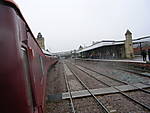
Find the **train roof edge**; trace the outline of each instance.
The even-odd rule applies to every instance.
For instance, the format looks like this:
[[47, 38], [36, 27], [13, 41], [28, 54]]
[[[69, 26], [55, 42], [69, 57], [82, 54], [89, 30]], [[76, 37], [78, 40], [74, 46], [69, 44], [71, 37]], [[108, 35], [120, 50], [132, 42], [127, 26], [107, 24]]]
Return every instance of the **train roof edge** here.
[[24, 17], [21, 12], [19, 6], [13, 1], [15, 0], [4, 0], [3, 2], [7, 3], [12, 7], [15, 9], [17, 10], [15, 11], [17, 11], [19, 15], [25, 23], [28, 29], [32, 36], [34, 40], [37, 44], [43, 54], [44, 54], [41, 48], [33, 34], [31, 30]]

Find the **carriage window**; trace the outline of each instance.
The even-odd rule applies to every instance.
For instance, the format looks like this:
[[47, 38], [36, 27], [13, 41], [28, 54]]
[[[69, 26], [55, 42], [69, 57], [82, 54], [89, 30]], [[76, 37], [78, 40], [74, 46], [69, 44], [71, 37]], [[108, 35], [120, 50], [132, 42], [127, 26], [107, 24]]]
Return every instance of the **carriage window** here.
[[43, 75], [44, 75], [44, 71], [43, 60], [41, 56], [40, 57], [40, 64]]
[[27, 49], [21, 48], [21, 52], [23, 63], [24, 69], [24, 73], [26, 82], [27, 90], [26, 88], [28, 95], [28, 99], [29, 97], [28, 102], [30, 107], [31, 106], [33, 112], [33, 100], [32, 95], [33, 97], [31, 87], [31, 83], [29, 75], [29, 65], [28, 58], [26, 50]]

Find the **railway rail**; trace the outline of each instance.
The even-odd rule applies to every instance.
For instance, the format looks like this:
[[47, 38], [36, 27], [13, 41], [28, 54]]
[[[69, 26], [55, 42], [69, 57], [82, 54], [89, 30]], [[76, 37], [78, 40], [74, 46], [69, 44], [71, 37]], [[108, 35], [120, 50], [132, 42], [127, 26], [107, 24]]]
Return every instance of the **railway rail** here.
[[[135, 87], [135, 88], [140, 90], [146, 93], [150, 94], [150, 91], [148, 91], [142, 88], [140, 88], [136, 86], [125, 81], [123, 81], [113, 77], [107, 75], [96, 71], [90, 68], [84, 66], [78, 65], [80, 66], [94, 72], [98, 74], [106, 77], [115, 81], [122, 83], [126, 85], [129, 85]], [[74, 64], [74, 66], [75, 66], [81, 70], [83, 71], [83, 70]], [[94, 78], [97, 80], [100, 80], [96, 78]], [[105, 84], [104, 82], [104, 84], [108, 86], [108, 84]], [[85, 73], [87, 73], [86, 71]], [[102, 80], [102, 82], [103, 82], [103, 81]], [[147, 84], [146, 83], [146, 85], [147, 85]], [[109, 84], [109, 86], [110, 86], [110, 85]]]
[[[125, 69], [119, 65], [117, 65], [117, 66], [113, 64], [114, 65], [110, 64], [109, 65], [108, 67], [107, 65], [107, 69], [110, 65], [112, 70], [112, 66], [113, 68], [114, 69], [119, 70], [125, 72], [127, 72], [133, 74], [138, 77], [142, 77], [143, 79], [148, 80], [150, 77], [150, 76], [146, 76], [145, 74], [140, 73], [136, 71], [137, 72], [127, 69]], [[133, 84], [125, 81], [125, 80], [116, 79], [115, 77], [112, 77], [105, 74], [101, 72], [102, 73], [98, 73], [98, 71], [92, 70], [93, 71], [94, 71], [99, 74], [102, 74], [110, 78], [111, 79], [115, 80], [122, 83], [129, 85], [132, 85], [133, 87]], [[142, 84], [149, 85], [150, 85], [149, 83], [146, 83], [142, 81]], [[91, 70], [92, 69], [84, 66], [83, 67]], [[117, 75], [116, 71], [115, 73], [114, 71], [113, 73]], [[80, 66], [81, 66], [81, 65], [80, 64]], [[121, 68], [118, 68], [119, 67]], [[136, 86], [135, 85], [135, 87], [136, 87]], [[149, 93], [149, 92], [148, 91], [148, 93]]]
[[[148, 78], [150, 78], [150, 76], [147, 76], [144, 74], [137, 72], [138, 71], [142, 71], [141, 70], [135, 69], [136, 71], [134, 71], [133, 72], [134, 69], [132, 70], [127, 69], [119, 66], [120, 67], [116, 67], [117, 70], [120, 70], [131, 73], [136, 74], [136, 75]], [[147, 72], [147, 71], [146, 70], [146, 72]]]
[[[146, 72], [150, 73], [149, 69], [145, 68], [144, 66], [142, 67], [141, 65], [146, 65], [144, 64], [139, 65], [141, 66], [137, 65], [139, 66], [135, 65], [137, 63], [135, 62], [134, 64], [130, 64], [130, 61], [129, 64], [125, 64], [128, 62], [120, 62], [122, 63], [120, 64], [117, 63], [117, 67], [116, 64], [115, 60], [114, 62], [110, 64], [111, 63], [108, 63], [116, 68], [114, 69], [120, 70], [131, 73], [138, 75], [136, 76], [141, 76], [146, 78], [150, 78], [150, 76], [148, 76], [142, 73], [139, 73], [139, 71], [142, 72]], [[130, 67], [131, 68], [126, 68], [126, 67]], [[94, 61], [96, 62], [95, 59]], [[88, 61], [90, 61], [89, 59]], [[93, 61], [92, 59], [91, 61]], [[121, 64], [123, 63], [123, 65]]]
[[105, 82], [99, 79], [98, 79], [93, 75], [92, 75], [84, 70], [80, 68], [81, 67], [82, 67], [86, 69], [94, 72], [98, 74], [109, 78], [115, 80], [119, 82], [123, 82], [122, 83], [130, 85], [137, 88], [142, 91], [146, 93], [150, 94], [150, 92], [148, 91], [135, 86], [132, 84], [128, 84], [127, 82], [116, 79], [112, 77], [106, 75], [102, 73], [96, 71], [88, 68], [86, 67], [80, 66], [79, 68], [79, 66], [78, 66], [74, 64], [70, 63], [71, 64], [77, 68], [85, 73], [91, 77], [95, 79], [108, 86], [108, 87], [112, 87], [117, 90], [118, 90], [120, 94], [124, 96], [128, 99], [133, 101], [135, 103], [150, 111], [150, 107], [140, 102], [139, 101], [132, 98], [119, 89], [113, 86], [112, 86]]
[[[70, 87], [68, 81], [66, 74], [64, 74], [65, 76], [65, 81], [67, 88], [68, 93], [69, 92], [70, 101], [72, 110], [73, 113], [76, 113], [75, 108], [73, 102], [73, 100]], [[64, 63], [64, 65], [65, 65], [65, 64]]]
[[[77, 79], [82, 85], [86, 90], [87, 88], [87, 90], [91, 95], [96, 102], [98, 103], [100, 110], [104, 113], [111, 113], [109, 111], [102, 103], [90, 90], [86, 84], [79, 78], [77, 74], [73, 72], [71, 68], [64, 62], [64, 65], [66, 65]], [[69, 92], [70, 97], [70, 101], [72, 108], [72, 112], [75, 113], [76, 113], [75, 108], [73, 103], [73, 99], [71, 93], [70, 87], [68, 83], [67, 77], [65, 74], [65, 77], [67, 88]]]
[[121, 65], [122, 66], [118, 66], [116, 67], [124, 68], [133, 70], [143, 72], [150, 72], [150, 71], [144, 68], [139, 68], [133, 65], [127, 65], [128, 68], [126, 68], [126, 64], [125, 66]]

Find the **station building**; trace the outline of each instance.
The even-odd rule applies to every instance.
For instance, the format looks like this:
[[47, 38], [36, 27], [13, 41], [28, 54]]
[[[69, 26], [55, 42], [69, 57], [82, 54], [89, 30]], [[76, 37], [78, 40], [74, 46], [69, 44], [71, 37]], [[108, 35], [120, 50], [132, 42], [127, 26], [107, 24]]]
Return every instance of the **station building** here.
[[150, 49], [150, 36], [146, 37], [144, 37], [136, 39], [132, 39], [132, 34], [128, 29], [126, 33], [125, 34], [125, 38], [127, 39], [120, 41], [106, 40], [98, 42], [95, 43], [90, 46], [87, 47], [79, 50], [77, 51], [78, 57], [82, 58], [86, 58], [103, 59], [131, 59], [138, 55], [140, 55], [142, 50], [144, 49], [146, 50]]

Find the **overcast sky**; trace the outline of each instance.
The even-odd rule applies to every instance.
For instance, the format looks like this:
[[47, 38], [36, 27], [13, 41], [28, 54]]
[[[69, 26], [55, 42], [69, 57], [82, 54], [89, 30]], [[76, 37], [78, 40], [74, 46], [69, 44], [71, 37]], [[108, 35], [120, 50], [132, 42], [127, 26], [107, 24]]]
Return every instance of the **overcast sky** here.
[[77, 49], [80, 45], [84, 46], [90, 45], [93, 41], [110, 40], [123, 40], [125, 32], [128, 28], [133, 34], [133, 38], [137, 38], [150, 35], [150, 0], [15, 0], [22, 12], [34, 35], [37, 36], [38, 32], [41, 32], [46, 41], [46, 48], [53, 52], [63, 51]]

